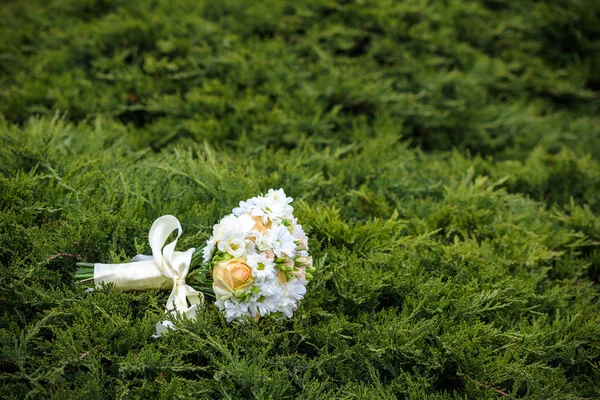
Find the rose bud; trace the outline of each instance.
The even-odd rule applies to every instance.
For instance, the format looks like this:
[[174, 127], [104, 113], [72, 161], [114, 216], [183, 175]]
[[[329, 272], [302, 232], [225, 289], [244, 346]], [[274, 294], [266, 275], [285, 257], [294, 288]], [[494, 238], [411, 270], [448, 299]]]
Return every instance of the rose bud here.
[[300, 267], [301, 266], [307, 268], [312, 268], [313, 266], [313, 262], [312, 257], [308, 256], [300, 256], [302, 257], [298, 257], [295, 259], [295, 263], [296, 267]]
[[308, 249], [308, 244], [307, 237], [303, 236], [305, 237], [299, 237], [301, 238], [297, 239], [297, 251], [307, 251]]

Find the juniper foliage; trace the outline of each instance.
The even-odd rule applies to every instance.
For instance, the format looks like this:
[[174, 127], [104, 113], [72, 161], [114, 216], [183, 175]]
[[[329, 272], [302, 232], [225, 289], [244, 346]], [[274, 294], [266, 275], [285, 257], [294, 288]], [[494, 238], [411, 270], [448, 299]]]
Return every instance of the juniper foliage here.
[[[486, 398], [592, 399], [600, 397], [600, 307], [598, 301], [600, 270], [600, 150], [597, 91], [600, 86], [600, 9], [596, 1], [345, 1], [315, 0], [304, 2], [199, 1], [59, 0], [3, 3], [0, 18], [0, 158], [0, 391], [2, 398], [359, 398], [471, 399]], [[228, 324], [209, 300], [196, 321], [182, 320], [179, 329], [157, 340], [151, 338], [168, 296], [161, 292], [122, 293], [110, 286], [85, 294], [73, 279], [77, 261], [125, 262], [138, 253], [148, 254], [147, 232], [156, 216], [174, 213], [183, 223], [182, 249], [199, 246], [209, 237], [213, 225], [240, 201], [271, 188], [283, 187], [295, 200], [295, 213], [308, 231], [317, 273], [300, 308], [291, 320]]]

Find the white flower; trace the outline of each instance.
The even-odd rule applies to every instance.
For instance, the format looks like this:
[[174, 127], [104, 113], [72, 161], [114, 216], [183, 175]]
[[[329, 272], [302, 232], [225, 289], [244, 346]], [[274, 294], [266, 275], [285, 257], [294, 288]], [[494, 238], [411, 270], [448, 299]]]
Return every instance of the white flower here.
[[292, 236], [296, 239], [300, 239], [302, 238], [306, 239], [306, 235], [302, 227], [302, 225], [298, 224], [297, 223], [295, 217], [292, 221], [292, 228], [291, 232]]
[[253, 199], [255, 199], [256, 198], [252, 198], [245, 201], [240, 201], [239, 203], [239, 207], [237, 207], [232, 210], [233, 215], [238, 216], [240, 216], [246, 214], [250, 214], [251, 209], [254, 203], [253, 204]]
[[210, 261], [214, 250], [215, 244], [213, 237], [212, 237], [207, 241], [206, 245], [203, 250], [203, 261], [206, 263]]
[[162, 322], [157, 322], [156, 327], [156, 334], [152, 335], [153, 338], [158, 338], [167, 333], [169, 329], [176, 330], [175, 326], [174, 325], [171, 321], [167, 320], [166, 320]]
[[256, 248], [260, 250], [261, 251], [265, 251], [269, 250], [272, 246], [272, 243], [269, 237], [269, 236], [260, 233], [258, 234], [257, 234], [255, 238], [255, 242]]
[[292, 218], [293, 211], [293, 207], [289, 205], [294, 199], [287, 197], [282, 189], [275, 191], [271, 188], [265, 196], [254, 197], [245, 201], [241, 201], [238, 207], [233, 210], [234, 215], [240, 216], [245, 214], [249, 214], [253, 217], [260, 217], [265, 225], [270, 221], [279, 222], [284, 219], [288, 218]]
[[275, 264], [273, 260], [267, 257], [266, 253], [259, 253], [257, 254], [253, 254], [248, 256], [247, 260], [247, 264], [252, 268], [252, 273], [255, 278], [262, 281], [266, 279], [271, 279], [275, 278], [277, 274], [277, 270], [275, 268]]
[[276, 276], [270, 279], [260, 282], [255, 285], [259, 288], [259, 292], [255, 297], [254, 295], [252, 306], [256, 308], [256, 312], [263, 316], [276, 311], [280, 302], [281, 298], [284, 294], [284, 289], [280, 283], [278, 278]]
[[250, 215], [242, 215], [238, 217], [231, 214], [222, 219], [219, 224], [215, 225], [213, 229], [213, 234], [215, 242], [221, 241], [226, 235], [237, 234], [245, 236], [252, 232], [255, 222]]
[[248, 303], [241, 303], [235, 298], [224, 300], [218, 300], [214, 302], [220, 309], [225, 311], [225, 319], [229, 322], [244, 316], [249, 316], [251, 315], [248, 309]]
[[287, 282], [286, 292], [287, 296], [297, 301], [302, 300], [306, 292], [306, 285], [308, 282], [307, 280], [298, 278], [292, 278]]
[[291, 258], [294, 257], [296, 247], [293, 236], [289, 232], [286, 226], [282, 225], [276, 225], [271, 228], [268, 233], [269, 240], [271, 244], [273, 252], [279, 257], [282, 257], [282, 255], [286, 255]]
[[303, 279], [295, 278], [291, 278], [284, 287], [284, 291], [283, 295], [279, 301], [278, 307], [278, 311], [282, 312], [286, 317], [291, 318], [295, 309], [296, 309], [299, 301], [303, 298], [306, 293], [306, 287], [307, 281]]
[[278, 304], [280, 300], [280, 296], [276, 295], [271, 296], [262, 296], [255, 302], [255, 306], [258, 314], [259, 312], [261, 316], [265, 316], [271, 313], [276, 311]]
[[[287, 197], [283, 189], [281, 188], [278, 190], [269, 189], [268, 193], [267, 193], [266, 197], [271, 199], [282, 204], [282, 205], [286, 205], [290, 204], [293, 200], [293, 198], [289, 197]], [[288, 215], [291, 216], [293, 212], [293, 207], [292, 209], [290, 205], [291, 210], [290, 210]]]
[[224, 253], [228, 253], [234, 257], [239, 257], [243, 256], [246, 251], [246, 241], [245, 236], [236, 233], [228, 232], [223, 237], [218, 243], [217, 247], [220, 251]]
[[285, 297], [281, 299], [280, 300], [278, 306], [277, 311], [282, 312], [287, 318], [291, 318], [293, 315], [293, 313], [296, 308], [296, 303], [290, 298]]

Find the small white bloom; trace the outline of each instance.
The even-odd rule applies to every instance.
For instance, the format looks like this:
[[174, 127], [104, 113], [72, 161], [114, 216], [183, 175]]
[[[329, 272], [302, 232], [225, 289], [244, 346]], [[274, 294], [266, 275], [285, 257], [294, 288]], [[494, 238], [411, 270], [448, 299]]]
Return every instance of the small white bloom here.
[[261, 316], [265, 316], [272, 312], [276, 312], [281, 299], [284, 294], [284, 289], [276, 275], [273, 278], [265, 280], [261, 282], [257, 282], [256, 286], [259, 288], [259, 293], [252, 299], [254, 300], [253, 305]]
[[261, 251], [265, 251], [269, 250], [272, 246], [272, 243], [269, 236], [265, 235], [261, 233], [258, 233], [255, 238], [255, 242], [256, 248], [260, 250]]
[[[279, 190], [269, 189], [269, 190], [266, 196], [266, 197], [271, 199], [284, 205], [290, 204], [293, 200], [293, 198], [287, 196], [282, 188], [278, 189]], [[293, 207], [292, 211], [288, 214], [291, 215], [293, 211]]]
[[232, 214], [230, 214], [222, 219], [219, 224], [215, 225], [213, 229], [213, 234], [215, 242], [219, 242], [227, 235], [237, 234], [245, 236], [251, 232], [254, 226], [255, 222], [250, 215], [242, 215], [238, 217]]
[[293, 315], [293, 313], [296, 308], [296, 303], [290, 298], [285, 297], [281, 299], [280, 300], [277, 309], [277, 311], [282, 312], [287, 318], [291, 318]]
[[241, 303], [235, 298], [224, 300], [220, 300], [214, 301], [218, 308], [225, 311], [225, 319], [229, 322], [244, 316], [252, 316], [248, 308], [248, 303]]
[[291, 258], [294, 257], [296, 248], [293, 237], [284, 225], [276, 225], [271, 228], [268, 233], [269, 240], [271, 244], [273, 251], [278, 257], [282, 257], [282, 255], [286, 255]]
[[206, 263], [210, 261], [215, 247], [215, 243], [213, 237], [212, 237], [207, 241], [206, 245], [203, 250], [203, 261]]
[[278, 216], [279, 211], [275, 202], [270, 199], [263, 197], [256, 197], [252, 199], [252, 204], [250, 210], [250, 214], [254, 217], [260, 217], [265, 225], [271, 220], [271, 221], [275, 220]]
[[276, 311], [278, 304], [280, 300], [280, 296], [261, 296], [257, 302], [256, 300], [255, 306], [258, 314], [259, 312], [261, 316], [265, 316]]
[[302, 225], [296, 223], [295, 217], [292, 222], [292, 232], [291, 230], [292, 236], [296, 239], [298, 239], [302, 238], [306, 239], [306, 235], [303, 229]]
[[298, 278], [293, 278], [287, 282], [286, 292], [287, 296], [297, 301], [302, 300], [306, 292], [306, 286], [308, 282], [307, 280]]
[[239, 203], [239, 207], [234, 208], [232, 211], [233, 215], [238, 216], [249, 213], [250, 209], [250, 204], [246, 201], [240, 201]]
[[168, 332], [169, 329], [176, 330], [175, 326], [174, 325], [171, 321], [167, 320], [166, 320], [162, 322], [157, 322], [156, 327], [156, 334], [152, 335], [153, 338], [158, 338], [164, 334]]
[[293, 278], [286, 284], [283, 289], [283, 296], [280, 298], [277, 311], [282, 312], [286, 317], [291, 318], [294, 312], [297, 307], [299, 301], [303, 298], [306, 293], [306, 286], [307, 282], [305, 279]]
[[229, 232], [219, 241], [217, 246], [220, 251], [224, 253], [228, 253], [234, 257], [239, 257], [243, 256], [246, 251], [246, 241], [244, 236], [240, 234], [234, 233]]
[[247, 260], [247, 264], [252, 268], [252, 273], [255, 278], [262, 281], [266, 279], [271, 279], [275, 278], [277, 274], [277, 270], [275, 268], [275, 264], [273, 260], [269, 258], [263, 253], [259, 253], [257, 254], [253, 254], [248, 256]]
[[287, 197], [282, 189], [276, 190], [270, 189], [266, 196], [262, 196], [254, 197], [245, 201], [241, 201], [238, 207], [233, 210], [233, 214], [239, 216], [247, 214], [253, 217], [260, 217], [265, 225], [270, 220], [276, 222], [293, 217], [293, 207], [289, 205], [294, 199]]

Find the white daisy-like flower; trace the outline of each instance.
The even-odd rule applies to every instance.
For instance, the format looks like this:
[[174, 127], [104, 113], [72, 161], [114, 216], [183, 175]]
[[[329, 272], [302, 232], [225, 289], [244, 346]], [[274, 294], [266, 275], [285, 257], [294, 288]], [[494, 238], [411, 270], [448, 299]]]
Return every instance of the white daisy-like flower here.
[[248, 303], [244, 302], [240, 302], [235, 298], [224, 300], [218, 300], [214, 303], [221, 309], [225, 309], [225, 319], [229, 322], [241, 317], [250, 315], [248, 307]]
[[279, 302], [278, 305], [277, 310], [278, 312], [282, 312], [287, 318], [291, 318], [293, 315], [293, 313], [296, 308], [296, 303], [293, 299], [286, 297], [282, 297]]
[[268, 218], [272, 221], [280, 222], [284, 219], [291, 219], [293, 216], [293, 207], [289, 205], [293, 200], [292, 198], [286, 196], [282, 189], [277, 190], [279, 191], [274, 191], [270, 189], [266, 197], [266, 201], [263, 209]]
[[239, 217], [240, 216], [246, 214], [250, 214], [250, 209], [251, 211], [252, 204], [251, 200], [255, 198], [253, 198], [246, 201], [240, 201], [239, 203], [239, 207], [237, 207], [232, 210], [232, 214]]
[[286, 255], [291, 258], [295, 256], [296, 247], [293, 236], [288, 231], [286, 226], [282, 225], [276, 225], [271, 228], [268, 233], [269, 240], [271, 244], [273, 252], [278, 256], [276, 257], [282, 257], [282, 255]]
[[283, 189], [276, 190], [270, 189], [266, 196], [254, 197], [245, 201], [241, 201], [238, 207], [233, 210], [234, 215], [239, 216], [247, 214], [253, 217], [260, 217], [265, 225], [270, 221], [279, 222], [284, 219], [291, 218], [293, 214], [293, 207], [289, 205], [293, 200], [292, 198], [286, 196]]
[[284, 294], [284, 290], [277, 277], [275, 276], [274, 278], [265, 280], [256, 284], [259, 289], [259, 293], [253, 298], [254, 302], [252, 306], [256, 307], [258, 314], [259, 312], [262, 317], [276, 311], [281, 298]]
[[287, 282], [287, 285], [284, 285], [284, 295], [280, 298], [277, 311], [282, 312], [286, 317], [291, 318], [294, 312], [297, 307], [299, 301], [303, 298], [306, 293], [306, 286], [307, 282], [305, 279], [293, 278]]
[[[289, 205], [293, 200], [293, 198], [287, 196], [282, 188], [278, 189], [279, 190], [270, 189], [267, 193], [266, 197], [271, 199], [282, 204], [283, 205]], [[289, 215], [291, 216], [293, 212], [293, 208], [290, 206], [288, 214]]]
[[274, 261], [267, 257], [266, 253], [259, 253], [255, 254], [252, 254], [247, 257], [247, 263], [252, 269], [252, 275], [257, 279], [263, 281], [266, 279], [272, 279], [276, 277], [277, 273], [276, 267]]
[[269, 250], [272, 246], [272, 243], [269, 236], [261, 233], [258, 233], [255, 237], [255, 247], [261, 251], [265, 251]]
[[296, 239], [302, 238], [306, 238], [306, 235], [301, 224], [297, 224], [295, 217], [292, 220], [292, 226], [291, 232], [292, 236]]
[[258, 314], [259, 312], [261, 316], [265, 316], [276, 311], [278, 304], [280, 300], [280, 296], [276, 295], [271, 296], [262, 296], [256, 301], [254, 305]]

